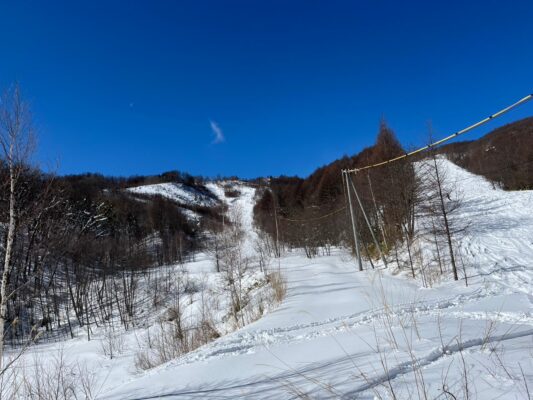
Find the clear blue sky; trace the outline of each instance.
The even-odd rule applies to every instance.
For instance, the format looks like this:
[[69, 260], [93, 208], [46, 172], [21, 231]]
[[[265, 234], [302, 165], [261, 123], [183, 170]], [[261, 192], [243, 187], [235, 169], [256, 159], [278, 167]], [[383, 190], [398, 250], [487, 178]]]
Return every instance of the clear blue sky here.
[[[387, 1], [225, 1], [0, 1], [0, 88], [18, 80], [32, 105], [39, 134], [38, 158], [44, 168], [59, 159], [59, 173], [97, 172], [116, 175], [151, 174], [173, 169], [209, 176], [235, 174], [244, 177], [285, 174], [306, 176], [316, 168], [345, 154], [352, 154], [373, 143], [380, 118], [384, 116], [404, 144], [421, 144], [425, 141], [427, 121], [431, 120], [437, 137], [448, 134], [533, 91], [533, 1], [409, 2]], [[533, 103], [475, 133], [470, 139], [506, 122], [533, 115]], [[220, 129], [225, 140], [215, 140], [214, 129]]]

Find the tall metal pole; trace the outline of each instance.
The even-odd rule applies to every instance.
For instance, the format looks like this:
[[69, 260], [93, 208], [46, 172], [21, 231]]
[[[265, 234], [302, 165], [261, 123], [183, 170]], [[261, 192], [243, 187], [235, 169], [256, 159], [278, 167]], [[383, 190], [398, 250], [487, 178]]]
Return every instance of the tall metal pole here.
[[274, 217], [275, 229], [275, 257], [280, 259], [281, 253], [279, 246], [279, 231], [277, 213], [277, 209], [276, 200], [274, 192], [270, 187], [269, 189], [272, 196], [272, 204]]
[[363, 269], [361, 256], [359, 247], [359, 243], [356, 224], [352, 203], [350, 187], [348, 181], [348, 176], [346, 172], [342, 170], [343, 178], [345, 181], [348, 197], [350, 213], [354, 240], [356, 256], [359, 268], [361, 272]]
[[387, 263], [380, 246], [377, 240], [374, 232], [368, 218], [361, 201], [352, 179], [350, 179], [350, 182], [357, 200], [362, 212], [373, 239], [374, 243], [375, 244], [377, 248], [381, 258], [385, 266], [386, 267], [387, 267]]
[[279, 240], [279, 231], [278, 224], [277, 213], [275, 203], [274, 206], [274, 215], [276, 234], [276, 257], [278, 258], [280, 257]]

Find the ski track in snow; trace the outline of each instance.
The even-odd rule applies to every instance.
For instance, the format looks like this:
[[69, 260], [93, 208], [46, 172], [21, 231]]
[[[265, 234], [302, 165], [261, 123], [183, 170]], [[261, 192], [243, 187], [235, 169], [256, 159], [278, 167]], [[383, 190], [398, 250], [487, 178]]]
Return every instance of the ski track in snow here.
[[[443, 310], [459, 307], [464, 304], [487, 297], [493, 294], [476, 292], [471, 295], [459, 295], [449, 299], [433, 300], [396, 306], [392, 311], [386, 311], [383, 306], [380, 310], [375, 310], [313, 322], [308, 324], [296, 325], [284, 328], [277, 328], [234, 333], [191, 353], [174, 362], [168, 363], [167, 368], [199, 361], [207, 361], [212, 358], [242, 354], [250, 354], [268, 345], [283, 343], [289, 344], [293, 342], [309, 340], [321, 336], [326, 337], [342, 331], [349, 331], [360, 325], [368, 325], [386, 316], [396, 318], [416, 313], [417, 318], [426, 315], [441, 316]], [[495, 311], [486, 312], [449, 311], [444, 315], [448, 318], [485, 320], [533, 326], [533, 316], [529, 313], [524, 312], [520, 313], [500, 312]]]
[[533, 329], [523, 332], [494, 336], [487, 338], [481, 338], [473, 339], [437, 348], [432, 351], [424, 357], [418, 357], [416, 362], [410, 361], [402, 363], [392, 368], [382, 375], [372, 378], [369, 382], [362, 385], [358, 388], [345, 394], [343, 398], [349, 399], [362, 392], [372, 389], [389, 381], [395, 380], [400, 376], [411, 372], [414, 366], [417, 368], [423, 368], [435, 362], [444, 357], [466, 350], [495, 342], [501, 342], [529, 336], [533, 335]]
[[[240, 220], [239, 222], [242, 226], [242, 228], [246, 234], [244, 238], [243, 250], [247, 256], [252, 256], [255, 254], [254, 247], [254, 242], [257, 237], [253, 223], [253, 209], [255, 202], [256, 189], [239, 182], [213, 182], [206, 184], [206, 187], [218, 197], [223, 202], [228, 205], [228, 212], [230, 219], [234, 213]], [[235, 198], [225, 197], [223, 185], [229, 184], [241, 193], [239, 196]]]

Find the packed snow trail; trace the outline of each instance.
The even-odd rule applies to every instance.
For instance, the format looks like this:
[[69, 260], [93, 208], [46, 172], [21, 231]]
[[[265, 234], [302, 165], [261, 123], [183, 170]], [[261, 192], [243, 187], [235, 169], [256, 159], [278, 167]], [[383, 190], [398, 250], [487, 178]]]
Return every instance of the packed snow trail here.
[[[450, 336], [444, 331], [443, 336], [453, 337], [458, 330], [460, 319], [465, 327], [464, 347], [479, 346], [484, 340], [485, 320], [502, 320], [497, 332], [502, 339], [519, 340], [533, 334], [533, 322], [531, 315], [527, 318], [512, 306], [491, 315], [462, 311], [464, 303], [472, 307], [489, 296], [478, 290], [459, 289], [454, 296], [445, 297], [446, 290], [423, 294], [414, 284], [378, 274], [354, 272], [353, 262], [345, 262], [339, 255], [307, 262], [302, 256], [287, 257], [284, 261], [284, 270], [290, 283], [289, 294], [281, 307], [255, 323], [149, 373], [105, 397], [118, 399], [179, 398], [292, 398], [291, 388], [310, 391], [320, 397], [337, 397], [338, 393], [355, 393], [353, 386], [369, 388], [374, 385], [354, 378], [360, 372], [353, 366], [354, 361], [363, 370], [371, 371], [379, 367], [374, 349], [373, 329], [384, 330], [383, 322], [387, 316], [381, 301], [375, 295], [380, 289], [371, 279], [381, 280], [388, 297], [397, 302], [389, 305], [391, 318], [409, 318], [412, 310], [415, 314], [424, 338], [433, 339], [419, 344], [423, 365], [436, 362], [444, 352], [439, 352], [435, 326], [435, 316], [440, 312]], [[404, 360], [394, 371], [398, 376], [409, 362]], [[453, 321], [447, 321], [447, 310], [454, 310]], [[333, 385], [334, 394], [324, 389], [321, 385]], [[511, 325], [513, 329], [512, 335], [505, 332]]]
[[[354, 262], [340, 250], [329, 256], [309, 260], [297, 252], [283, 257], [279, 265], [288, 282], [287, 297], [278, 308], [258, 321], [149, 372], [103, 395], [102, 399], [216, 399], [251, 398], [256, 399], [315, 398], [373, 398], [377, 395], [392, 398], [391, 386], [397, 399], [421, 398], [426, 391], [431, 399], [443, 395], [443, 388], [463, 398], [468, 390], [471, 398], [488, 399], [520, 399], [526, 396], [526, 383], [533, 388], [533, 334], [532, 296], [533, 235], [533, 192], [503, 192], [482, 179], [446, 162], [443, 167], [464, 193], [463, 217], [470, 222], [471, 230], [461, 242], [471, 286], [465, 287], [463, 283], [448, 282], [431, 289], [421, 288], [419, 283], [383, 270], [356, 272]], [[253, 201], [243, 196], [241, 212], [251, 218]], [[474, 380], [465, 384], [465, 376]]]
[[228, 217], [241, 225], [241, 227], [245, 233], [243, 248], [246, 256], [254, 256], [254, 242], [257, 237], [257, 235], [253, 226], [253, 208], [255, 204], [255, 196], [256, 190], [252, 187], [237, 183], [233, 183], [233, 188], [239, 192], [238, 197], [227, 197], [224, 192], [224, 182], [220, 183], [213, 182], [205, 185], [212, 192], [228, 206]]

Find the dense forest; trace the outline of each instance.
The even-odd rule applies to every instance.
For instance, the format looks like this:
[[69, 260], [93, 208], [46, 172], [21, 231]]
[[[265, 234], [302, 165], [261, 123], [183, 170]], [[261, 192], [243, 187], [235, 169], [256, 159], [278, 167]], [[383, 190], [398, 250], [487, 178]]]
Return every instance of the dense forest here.
[[[306, 179], [285, 177], [271, 178], [268, 189], [265, 189], [255, 208], [256, 223], [264, 230], [275, 236], [277, 218], [279, 241], [293, 247], [304, 247], [310, 256], [315, 255], [319, 248], [327, 249], [334, 245], [347, 244], [348, 221], [347, 214], [348, 210], [344, 209], [347, 193], [341, 172], [344, 169], [351, 169], [397, 156], [405, 152], [392, 130], [382, 121], [375, 144], [352, 157], [344, 157], [318, 169]], [[406, 162], [399, 162], [391, 166], [355, 176], [356, 184], [360, 189], [361, 201], [369, 207], [375, 220], [380, 219], [388, 229], [380, 233], [391, 242], [404, 235], [401, 225], [411, 219], [413, 197], [411, 192], [415, 190], [416, 179], [411, 164]], [[363, 224], [363, 215], [357, 214], [359, 226]], [[369, 247], [365, 249], [369, 254], [376, 250]], [[321, 218], [325, 215], [331, 215], [327, 218]], [[371, 232], [364, 232], [365, 237]]]

